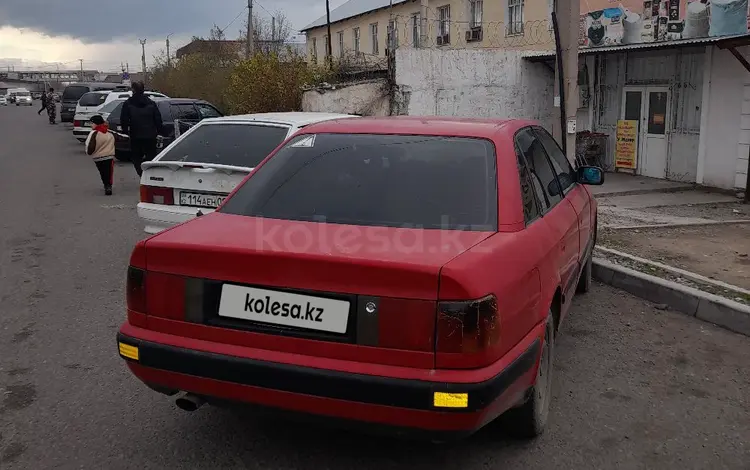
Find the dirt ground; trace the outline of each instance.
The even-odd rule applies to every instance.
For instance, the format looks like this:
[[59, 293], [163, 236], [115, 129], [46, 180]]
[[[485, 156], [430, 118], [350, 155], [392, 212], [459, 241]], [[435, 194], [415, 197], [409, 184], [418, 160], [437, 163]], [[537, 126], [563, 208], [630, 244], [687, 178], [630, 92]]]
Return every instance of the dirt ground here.
[[637, 256], [680, 268], [750, 290], [750, 224], [643, 229], [637, 230], [602, 230], [599, 245], [619, 250]]
[[701, 218], [716, 220], [727, 220], [750, 219], [750, 206], [742, 203], [738, 200], [737, 202], [706, 204], [697, 204], [678, 206], [670, 206], [650, 207], [639, 209], [645, 212], [655, 214], [682, 217]]

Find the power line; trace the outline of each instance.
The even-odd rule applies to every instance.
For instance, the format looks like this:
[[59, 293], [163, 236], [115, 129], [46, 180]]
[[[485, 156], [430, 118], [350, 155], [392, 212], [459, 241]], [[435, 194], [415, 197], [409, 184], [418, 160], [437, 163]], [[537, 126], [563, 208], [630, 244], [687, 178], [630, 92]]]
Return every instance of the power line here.
[[237, 21], [237, 19], [244, 14], [248, 7], [246, 5], [229, 24], [224, 28], [220, 30], [222, 33], [223, 34], [233, 23]]
[[267, 9], [261, 4], [256, 1], [258, 0], [254, 0], [255, 4], [257, 5], [266, 12], [269, 16], [273, 17], [274, 15]]

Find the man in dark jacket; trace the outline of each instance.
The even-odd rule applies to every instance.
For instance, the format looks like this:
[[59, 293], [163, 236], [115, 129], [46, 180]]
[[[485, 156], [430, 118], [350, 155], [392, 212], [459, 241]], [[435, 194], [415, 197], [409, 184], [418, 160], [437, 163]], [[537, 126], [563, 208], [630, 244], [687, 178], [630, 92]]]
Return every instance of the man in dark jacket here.
[[144, 94], [144, 83], [135, 81], [132, 85], [132, 96], [127, 99], [123, 105], [121, 112], [121, 125], [124, 133], [130, 136], [131, 160], [140, 177], [142, 173], [141, 162], [153, 160], [157, 153], [157, 137], [163, 133], [163, 124], [161, 115], [157, 105], [149, 97]]

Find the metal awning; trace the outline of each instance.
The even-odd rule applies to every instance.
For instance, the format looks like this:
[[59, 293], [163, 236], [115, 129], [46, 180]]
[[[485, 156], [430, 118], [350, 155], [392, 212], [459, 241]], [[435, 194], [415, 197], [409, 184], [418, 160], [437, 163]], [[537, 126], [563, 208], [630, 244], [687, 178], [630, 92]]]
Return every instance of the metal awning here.
[[[600, 53], [615, 53], [620, 52], [665, 49], [679, 48], [700, 45], [706, 45], [713, 44], [722, 49], [728, 49], [745, 45], [750, 45], [750, 34], [744, 34], [742, 35], [698, 38], [668, 41], [658, 42], [652, 42], [633, 44], [615, 46], [595, 47], [591, 47], [579, 49], [579, 55], [584, 55]], [[550, 51], [534, 51], [522, 52], [521, 56], [526, 59], [533, 62], [546, 61], [554, 59], [555, 55], [554, 49]]]

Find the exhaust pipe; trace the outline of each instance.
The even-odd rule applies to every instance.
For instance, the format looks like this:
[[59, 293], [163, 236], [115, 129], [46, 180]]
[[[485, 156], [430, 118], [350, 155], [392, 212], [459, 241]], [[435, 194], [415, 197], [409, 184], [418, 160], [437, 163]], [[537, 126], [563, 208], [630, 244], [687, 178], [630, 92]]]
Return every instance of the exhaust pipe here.
[[191, 393], [185, 393], [183, 396], [176, 399], [175, 404], [181, 409], [185, 411], [191, 412], [195, 411], [203, 405], [205, 401], [202, 397], [195, 395]]

